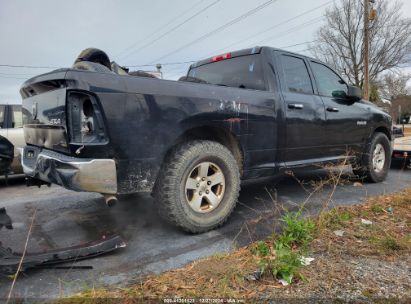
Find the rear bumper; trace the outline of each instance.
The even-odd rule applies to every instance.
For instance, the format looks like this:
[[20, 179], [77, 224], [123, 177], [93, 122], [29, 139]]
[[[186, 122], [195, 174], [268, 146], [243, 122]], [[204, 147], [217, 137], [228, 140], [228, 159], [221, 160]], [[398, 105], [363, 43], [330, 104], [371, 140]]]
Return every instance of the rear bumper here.
[[57, 184], [71, 190], [80, 191], [96, 192], [106, 194], [117, 194], [117, 177], [115, 160], [109, 159], [84, 159], [76, 158], [52, 151], [31, 146], [25, 146], [21, 153], [22, 166], [25, 174], [30, 177], [38, 179], [50, 183]]

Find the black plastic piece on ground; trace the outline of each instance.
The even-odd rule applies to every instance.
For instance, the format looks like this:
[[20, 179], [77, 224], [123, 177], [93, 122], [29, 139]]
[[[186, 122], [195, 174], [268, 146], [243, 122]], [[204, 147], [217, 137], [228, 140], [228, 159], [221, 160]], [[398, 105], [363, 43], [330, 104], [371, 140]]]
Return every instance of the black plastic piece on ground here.
[[[127, 246], [120, 236], [114, 236], [105, 239], [71, 247], [63, 248], [42, 253], [26, 253], [21, 269], [23, 272], [30, 268], [40, 268], [43, 266], [49, 267], [51, 265], [82, 260], [92, 258], [115, 250]], [[2, 247], [0, 242], [0, 273], [7, 274], [14, 274], [17, 270], [22, 254], [13, 252], [9, 249]]]

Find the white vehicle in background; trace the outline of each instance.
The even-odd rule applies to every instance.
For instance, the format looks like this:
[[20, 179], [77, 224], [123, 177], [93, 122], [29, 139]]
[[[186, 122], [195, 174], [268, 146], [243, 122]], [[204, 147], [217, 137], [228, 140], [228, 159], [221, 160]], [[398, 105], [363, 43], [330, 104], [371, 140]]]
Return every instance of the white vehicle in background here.
[[25, 146], [21, 108], [21, 104], [8, 104], [0, 102], [0, 135], [8, 139], [14, 146], [14, 157], [13, 161], [11, 165], [11, 174], [19, 174], [23, 173], [21, 163], [20, 148]]

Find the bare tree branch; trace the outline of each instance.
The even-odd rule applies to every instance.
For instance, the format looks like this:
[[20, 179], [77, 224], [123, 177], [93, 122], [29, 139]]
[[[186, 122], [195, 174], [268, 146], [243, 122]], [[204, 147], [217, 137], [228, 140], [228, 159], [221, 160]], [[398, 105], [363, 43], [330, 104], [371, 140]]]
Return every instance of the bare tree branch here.
[[[363, 11], [362, 0], [341, 0], [325, 13], [326, 22], [317, 32], [316, 44], [310, 47], [314, 56], [332, 66], [350, 82], [358, 86], [362, 86], [363, 80]], [[400, 66], [411, 62], [411, 19], [402, 17], [402, 6], [398, 1], [379, 0], [373, 5], [377, 12], [377, 18], [370, 22], [369, 36], [370, 40], [369, 72], [371, 81], [376, 82], [378, 77], [382, 72], [394, 69]]]

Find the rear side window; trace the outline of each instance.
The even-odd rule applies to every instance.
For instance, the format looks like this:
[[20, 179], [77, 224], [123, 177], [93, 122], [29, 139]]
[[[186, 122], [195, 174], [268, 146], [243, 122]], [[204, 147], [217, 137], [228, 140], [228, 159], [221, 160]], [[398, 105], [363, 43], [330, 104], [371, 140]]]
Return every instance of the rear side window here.
[[315, 79], [316, 79], [320, 95], [330, 97], [337, 97], [341, 96], [341, 91], [346, 94], [348, 92], [348, 88], [346, 84], [342, 79], [342, 78], [329, 68], [322, 64], [311, 62], [312, 71], [313, 71]]
[[0, 129], [4, 128], [5, 112], [5, 107], [4, 105], [0, 105]]
[[13, 105], [12, 108], [12, 127], [15, 128], [21, 128], [23, 127], [22, 112], [22, 107], [19, 105]]
[[291, 56], [286, 55], [282, 55], [281, 58], [284, 72], [285, 76], [285, 82], [287, 89], [291, 92], [298, 93], [313, 94], [313, 89], [310, 77], [307, 68], [303, 59]]
[[188, 76], [200, 79], [212, 84], [240, 88], [258, 90], [266, 90], [266, 89], [260, 55], [247, 55], [219, 61], [190, 69]]

